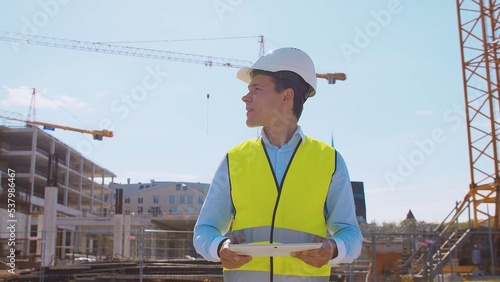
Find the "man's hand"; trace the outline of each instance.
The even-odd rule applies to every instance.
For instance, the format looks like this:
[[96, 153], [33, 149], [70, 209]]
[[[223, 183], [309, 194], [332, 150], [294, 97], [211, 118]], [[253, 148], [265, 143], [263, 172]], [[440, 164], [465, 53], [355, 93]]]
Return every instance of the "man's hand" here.
[[223, 267], [230, 269], [238, 268], [249, 262], [253, 257], [246, 255], [238, 255], [229, 249], [229, 244], [240, 244], [246, 242], [242, 235], [237, 235], [239, 236], [229, 238], [223, 242], [221, 247], [219, 251], [219, 256]]
[[309, 250], [298, 252], [292, 252], [290, 256], [300, 259], [306, 263], [312, 266], [319, 268], [327, 264], [330, 260], [338, 255], [337, 246], [334, 240], [320, 237], [316, 237], [312, 242], [321, 242], [322, 246], [317, 249]]

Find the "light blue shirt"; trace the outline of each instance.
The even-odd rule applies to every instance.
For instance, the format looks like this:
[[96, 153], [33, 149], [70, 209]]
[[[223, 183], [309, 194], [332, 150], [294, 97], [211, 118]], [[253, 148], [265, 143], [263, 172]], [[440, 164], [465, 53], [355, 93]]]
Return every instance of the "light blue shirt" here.
[[[357, 222], [352, 189], [347, 167], [341, 155], [337, 151], [336, 160], [336, 168], [331, 180], [325, 208], [325, 217], [327, 221], [327, 227], [338, 247], [338, 256], [329, 262], [331, 266], [341, 263], [349, 263], [358, 257], [361, 251], [363, 238]], [[216, 172], [194, 229], [193, 243], [197, 252], [209, 261], [220, 261], [217, 251], [219, 244], [225, 239], [234, 215], [234, 211], [231, 199], [227, 160], [225, 157], [220, 164]], [[271, 144], [263, 130], [261, 136], [277, 179], [280, 184], [286, 169], [296, 147], [305, 137], [299, 126], [291, 140], [280, 148]]]

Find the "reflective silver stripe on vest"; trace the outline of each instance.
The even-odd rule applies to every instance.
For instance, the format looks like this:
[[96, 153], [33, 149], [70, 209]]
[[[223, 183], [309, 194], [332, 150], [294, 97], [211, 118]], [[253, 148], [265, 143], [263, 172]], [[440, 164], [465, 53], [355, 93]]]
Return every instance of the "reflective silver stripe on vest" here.
[[[226, 282], [263, 282], [270, 281], [270, 276], [269, 272], [255, 271], [226, 270], [223, 274], [224, 280]], [[329, 276], [319, 277], [292, 276], [283, 275], [273, 275], [273, 282], [329, 282]]]
[[[316, 235], [312, 234], [289, 229], [275, 227], [273, 234], [273, 242], [277, 242], [285, 244], [294, 243], [307, 243], [312, 242]], [[247, 243], [253, 242], [257, 242], [270, 241], [271, 227], [269, 226], [264, 227], [257, 227], [244, 229], [240, 230], [236, 230], [232, 232], [232, 236], [243, 235]]]

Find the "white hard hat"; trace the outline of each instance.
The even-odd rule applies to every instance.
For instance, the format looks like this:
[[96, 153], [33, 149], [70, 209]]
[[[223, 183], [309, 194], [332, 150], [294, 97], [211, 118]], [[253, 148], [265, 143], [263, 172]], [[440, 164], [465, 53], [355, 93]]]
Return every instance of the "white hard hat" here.
[[254, 63], [252, 67], [243, 68], [238, 71], [237, 76], [240, 80], [248, 83], [252, 80], [251, 73], [253, 69], [255, 69], [273, 72], [282, 71], [290, 71], [299, 75], [311, 88], [306, 98], [314, 96], [316, 92], [317, 82], [316, 74], [314, 64], [311, 58], [303, 51], [296, 48], [289, 47], [277, 49], [261, 57]]

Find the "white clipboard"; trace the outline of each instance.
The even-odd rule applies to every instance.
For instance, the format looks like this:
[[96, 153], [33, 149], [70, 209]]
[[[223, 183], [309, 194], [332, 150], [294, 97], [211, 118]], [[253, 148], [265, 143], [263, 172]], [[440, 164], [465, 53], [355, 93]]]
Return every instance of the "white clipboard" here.
[[308, 250], [317, 249], [321, 247], [323, 243], [301, 243], [297, 244], [230, 244], [229, 249], [239, 255], [249, 255], [255, 257], [260, 257], [283, 256], [290, 256], [291, 252]]

